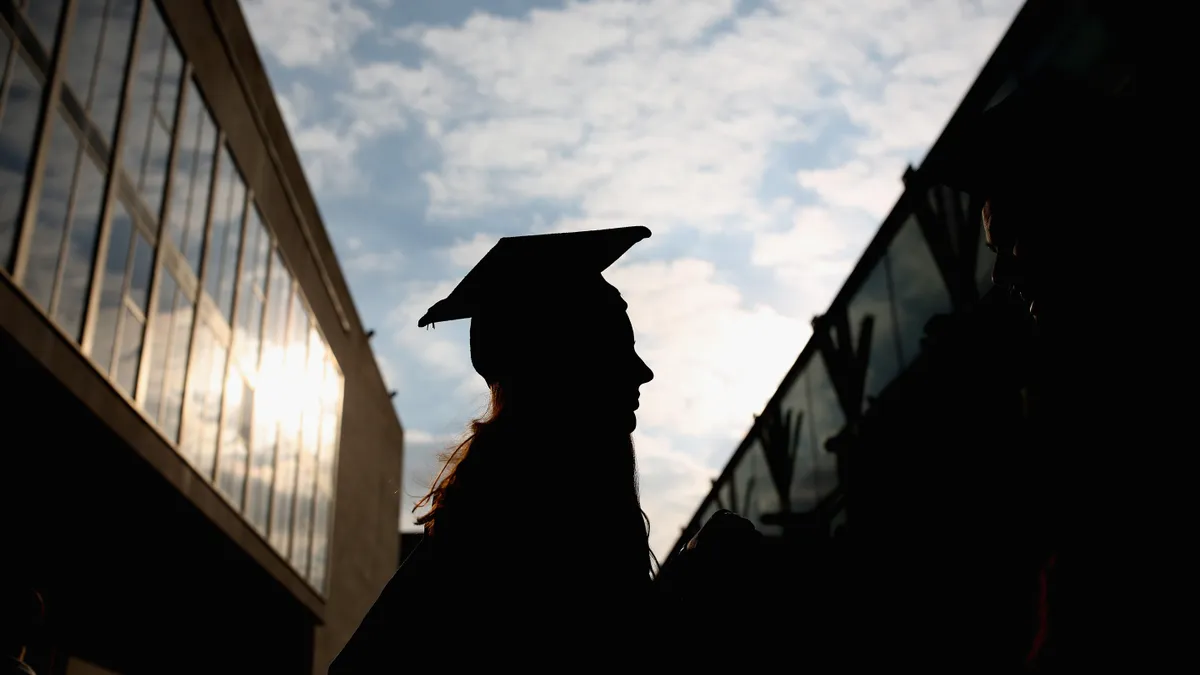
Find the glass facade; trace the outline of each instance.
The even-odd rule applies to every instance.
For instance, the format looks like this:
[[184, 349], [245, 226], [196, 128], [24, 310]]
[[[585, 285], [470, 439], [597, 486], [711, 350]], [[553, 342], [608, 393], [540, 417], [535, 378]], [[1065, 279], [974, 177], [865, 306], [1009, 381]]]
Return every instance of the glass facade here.
[[[873, 399], [879, 396], [920, 356], [925, 326], [933, 316], [953, 312], [952, 294], [929, 245], [917, 212], [896, 213], [891, 239], [881, 243], [859, 283], [829, 314], [841, 316], [848, 331], [849, 349], [838, 347], [837, 321], [820, 323], [816, 330], [828, 330], [832, 353], [823, 359], [819, 348], [806, 350], [803, 363], [785, 383], [701, 505], [691, 524], [685, 530], [681, 546], [719, 508], [728, 508], [751, 520], [765, 535], [781, 534], [789, 515], [799, 516], [823, 512], [826, 526], [832, 527], [846, 518], [835, 502], [842, 487], [837, 456], [831, 449], [831, 440], [843, 433], [849, 423], [869, 410]], [[958, 247], [958, 240], [976, 242], [964, 232], [981, 229], [980, 220], [968, 212], [970, 201], [958, 192], [940, 196], [930, 189], [925, 217], [935, 219], [928, 229], [947, 228], [953, 231], [956, 261], [948, 267], [963, 266], [971, 272], [964, 277], [977, 296], [990, 287], [990, 251], [981, 243], [968, 249]], [[861, 364], [844, 364], [839, 374], [826, 364], [844, 358], [861, 359]], [[863, 393], [855, 405], [844, 406], [841, 390]], [[860, 380], [857, 387], [846, 378]], [[834, 502], [834, 509], [821, 509]]]
[[[204, 480], [210, 483], [315, 590], [325, 593], [343, 388], [341, 371], [244, 178], [237, 156], [211, 112], [203, 90], [154, 0], [77, 0], [69, 13], [56, 0], [0, 0], [0, 263], [6, 275], [166, 439]], [[46, 86], [59, 81], [46, 101]]]

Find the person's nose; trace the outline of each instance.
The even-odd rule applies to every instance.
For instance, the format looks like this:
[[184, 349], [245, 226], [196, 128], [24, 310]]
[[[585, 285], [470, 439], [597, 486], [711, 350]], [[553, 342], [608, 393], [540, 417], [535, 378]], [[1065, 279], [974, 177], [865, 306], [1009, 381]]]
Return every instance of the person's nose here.
[[635, 355], [635, 372], [639, 386], [647, 383], [653, 380], [654, 376], [654, 373], [640, 356]]

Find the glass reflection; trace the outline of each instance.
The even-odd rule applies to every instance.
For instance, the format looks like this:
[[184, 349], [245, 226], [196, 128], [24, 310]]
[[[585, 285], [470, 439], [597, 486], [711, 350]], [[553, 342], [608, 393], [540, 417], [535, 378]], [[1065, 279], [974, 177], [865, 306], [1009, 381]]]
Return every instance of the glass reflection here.
[[132, 31], [138, 2], [134, 0], [80, 0], [76, 3], [74, 26], [71, 32], [66, 57], [66, 84], [83, 106], [105, 140], [111, 145], [115, 130]]
[[[118, 201], [114, 206], [109, 232], [108, 252], [100, 280], [100, 299], [91, 347], [91, 356], [103, 372], [107, 372], [116, 384], [129, 396], [135, 396], [146, 322], [145, 316], [153, 252], [152, 246], [142, 234], [135, 229], [125, 205]], [[120, 344], [114, 355], [118, 340]]]
[[952, 307], [949, 293], [915, 216], [910, 216], [895, 236], [889, 247], [888, 257], [890, 261], [892, 286], [898, 324], [897, 328], [904, 365], [911, 363], [919, 353], [925, 325], [932, 316], [950, 311]]
[[169, 223], [169, 236], [198, 277], [204, 244], [204, 227], [207, 214], [217, 134], [212, 118], [194, 80], [189, 80], [186, 104], [172, 184], [172, 202]]
[[818, 501], [832, 492], [839, 483], [836, 455], [827, 451], [827, 442], [844, 428], [846, 421], [831, 378], [822, 359], [811, 359], [806, 369], [806, 376], [809, 404], [808, 426], [814, 462], [814, 485]]
[[268, 270], [267, 266], [270, 253], [270, 237], [255, 208], [251, 208], [247, 218], [245, 240], [242, 256], [242, 267], [239, 285], [234, 341], [240, 362], [253, 373], [258, 366]]
[[118, 201], [114, 206], [109, 232], [108, 250], [100, 282], [101, 286], [90, 355], [101, 370], [108, 373], [111, 369], [119, 322], [123, 306], [123, 288], [132, 241], [133, 224], [124, 206]]
[[64, 0], [18, 0], [17, 5], [23, 9], [31, 29], [46, 50], [47, 54], [52, 53], [57, 42], [58, 26]]
[[146, 401], [146, 410], [156, 421], [166, 437], [173, 442], [178, 441], [183, 400], [183, 390], [194, 310], [193, 305], [180, 288], [178, 282], [167, 268], [160, 266], [158, 274], [160, 278], [156, 313], [151, 331], [152, 336], [148, 361], [149, 367]]
[[724, 506], [718, 503], [718, 500], [712, 499], [708, 499], [702, 505], [699, 514], [699, 519], [697, 523], [697, 533], [703, 527], [714, 514]]
[[887, 260], [886, 254], [880, 260], [852, 299], [848, 302], [847, 313], [849, 318], [851, 338], [856, 352], [860, 347], [863, 318], [872, 317], [873, 325], [864, 392], [864, 397], [876, 397], [900, 371], [900, 356], [893, 318], [888, 279]]
[[28, 255], [28, 265], [23, 283], [27, 293], [46, 313], [50, 310], [62, 244], [66, 231], [70, 195], [79, 154], [79, 142], [60, 110], [54, 117], [45, 163], [43, 184]]
[[297, 472], [300, 452], [302, 415], [306, 380], [307, 353], [310, 325], [300, 293], [295, 293], [291, 302], [286, 354], [286, 366], [277, 376], [277, 388], [273, 393], [279, 421], [279, 441], [275, 463], [276, 467], [272, 495], [270, 541], [282, 554], [287, 555], [292, 524]]
[[130, 307], [126, 306], [121, 331], [121, 345], [118, 355], [115, 382], [126, 394], [133, 396], [135, 392], [138, 370], [141, 355], [144, 324], [141, 317], [133, 311]]
[[817, 495], [815, 484], [815, 461], [811, 430], [812, 421], [809, 411], [807, 369], [795, 379], [781, 404], [785, 415], [790, 414], [788, 437], [792, 469], [787, 494], [791, 511], [797, 513], [809, 512], [816, 507]]
[[3, 52], [4, 73], [0, 88], [0, 266], [11, 269], [11, 261], [19, 217], [24, 199], [28, 172], [41, 106], [42, 83], [34, 75], [20, 51], [14, 48], [6, 33], [0, 30], [0, 48]]
[[200, 474], [212, 480], [216, 457], [221, 407], [221, 401], [227, 354], [226, 350], [214, 334], [211, 326], [201, 323], [196, 332], [188, 381], [188, 389], [185, 431], [185, 438], [181, 444], [185, 456], [192, 461]]
[[233, 292], [236, 280], [238, 248], [241, 242], [243, 216], [245, 205], [246, 191], [243, 179], [230, 154], [227, 146], [222, 146], [217, 183], [215, 187], [209, 238], [211, 249], [206, 265], [206, 290], [227, 322], [232, 319]]
[[55, 119], [31, 244], [24, 284], [31, 297], [76, 341], [80, 339], [103, 198], [104, 182], [101, 170], [83, 149], [72, 125], [59, 112]]
[[86, 107], [89, 97], [103, 30], [105, 0], [78, 0], [76, 4], [75, 20], [66, 49], [65, 83], [75, 96], [78, 101]]
[[166, 28], [155, 2], [147, 2], [146, 15], [142, 23], [136, 70], [131, 77], [131, 90], [127, 120], [128, 131], [124, 141], [123, 167], [142, 198], [151, 216], [157, 220], [161, 209], [183, 63], [178, 49]]
[[772, 480], [760, 440], [755, 440], [739, 460], [733, 471], [734, 499], [738, 507], [732, 510], [750, 520], [765, 534], [777, 534], [778, 526], [770, 526], [762, 524], [762, 515], [780, 512], [780, 499]]
[[68, 235], [63, 253], [62, 272], [54, 318], [64, 330], [78, 341], [81, 336], [87, 297], [90, 286], [95, 249], [98, 238], [105, 183], [104, 176], [90, 154], [84, 152], [75, 186], [73, 212], [68, 228]]
[[322, 594], [326, 588], [326, 574], [328, 567], [328, 555], [332, 524], [332, 512], [334, 497], [335, 461], [340, 430], [340, 419], [343, 391], [342, 377], [338, 372], [331, 353], [326, 346], [325, 374], [321, 391], [321, 404], [322, 418], [320, 432], [320, 446], [317, 463], [316, 496], [314, 506], [312, 553], [308, 579]]
[[285, 367], [286, 333], [292, 288], [291, 279], [277, 250], [271, 257], [270, 269], [269, 298], [264, 324], [259, 382], [256, 388], [254, 427], [247, 492], [246, 517], [260, 532], [266, 534], [274, 472], [275, 450], [279, 436], [280, 402], [284, 397], [281, 387], [282, 375]]
[[219, 455], [217, 463], [217, 487], [237, 510], [242, 508], [251, 436], [254, 393], [237, 364], [230, 364], [224, 392], [224, 410]]
[[151, 270], [153, 263], [153, 247], [139, 232], [136, 242], [128, 292], [129, 299], [134, 307], [144, 315], [147, 309]]
[[320, 441], [322, 379], [325, 374], [325, 353], [320, 334], [310, 320], [310, 325], [304, 401], [295, 501], [295, 510], [290, 559], [297, 570], [303, 575], [307, 572], [311, 546], [311, 530], [314, 501], [317, 463]]

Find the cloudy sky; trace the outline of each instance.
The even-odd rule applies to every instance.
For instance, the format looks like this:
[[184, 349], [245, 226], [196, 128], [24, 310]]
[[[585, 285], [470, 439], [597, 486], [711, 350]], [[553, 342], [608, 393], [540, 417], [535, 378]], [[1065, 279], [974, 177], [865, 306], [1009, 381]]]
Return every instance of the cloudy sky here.
[[1019, 9], [1018, 0], [376, 0], [242, 0], [364, 322], [377, 331], [373, 345], [408, 436], [401, 527], [411, 527], [410, 505], [436, 472], [435, 454], [453, 442], [486, 402], [486, 387], [469, 365], [466, 325], [441, 324], [436, 331], [417, 330], [416, 322], [501, 236], [641, 224], [655, 233], [605, 274], [628, 300], [642, 354], [657, 374], [644, 390], [635, 439], [654, 549], [663, 556], [809, 337], [809, 319], [823, 311], [899, 194], [904, 166], [919, 163]]

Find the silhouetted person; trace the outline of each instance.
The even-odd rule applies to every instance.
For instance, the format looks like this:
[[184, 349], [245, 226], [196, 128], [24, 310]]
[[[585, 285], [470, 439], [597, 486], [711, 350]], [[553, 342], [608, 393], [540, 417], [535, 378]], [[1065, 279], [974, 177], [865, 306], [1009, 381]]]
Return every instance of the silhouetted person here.
[[[1121, 429], [1127, 413], [1111, 408], [1121, 366], [1109, 360], [1125, 346], [1118, 338], [1127, 308], [1120, 303], [1120, 290], [1105, 287], [1125, 280], [1109, 266], [1129, 263], [1112, 245], [1135, 234], [1142, 199], [1135, 97], [1130, 83], [1110, 83], [1107, 91], [1044, 75], [1020, 85], [1014, 94], [985, 114], [949, 167], [933, 167], [943, 182], [985, 200], [983, 219], [987, 242], [996, 254], [992, 280], [1021, 298], [1035, 322], [1036, 341], [1032, 350], [980, 337], [975, 344], [980, 357], [1003, 361], [1019, 353], [1021, 362], [1009, 370], [1025, 377], [1022, 403], [1029, 426], [1024, 441], [1008, 436], [1010, 451], [1027, 475], [1013, 474], [1010, 484], [1022, 486], [1011, 520], [1000, 525], [1024, 533], [1023, 551], [1007, 552], [1008, 572], [1023, 580], [1031, 608], [1024, 657], [1027, 667], [1040, 672], [1074, 671], [1085, 662], [1103, 663], [1107, 631], [1119, 624], [1104, 610], [1117, 604], [1117, 585], [1107, 569], [1120, 545], [1109, 529], [1116, 522], [1111, 467], [1139, 443]], [[1011, 417], [992, 416], [979, 425], [978, 433], [997, 435], [1012, 429]]]
[[641, 386], [654, 376], [635, 350], [634, 332], [620, 294], [600, 273], [651, 232], [644, 227], [502, 238], [446, 299], [433, 305], [418, 326], [469, 318], [471, 363], [491, 388], [490, 407], [449, 457], [438, 480], [422, 502], [431, 508], [421, 519], [426, 535], [391, 580], [351, 640], [329, 669], [332, 674], [389, 672], [427, 657], [440, 663], [453, 654], [494, 664], [514, 654], [523, 659], [575, 643], [617, 652], [634, 647], [643, 629], [627, 622], [645, 611], [653, 573], [647, 522], [640, 506], [632, 434]]

